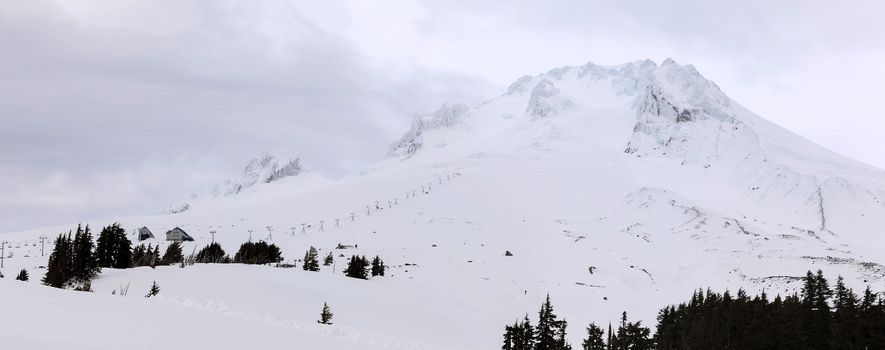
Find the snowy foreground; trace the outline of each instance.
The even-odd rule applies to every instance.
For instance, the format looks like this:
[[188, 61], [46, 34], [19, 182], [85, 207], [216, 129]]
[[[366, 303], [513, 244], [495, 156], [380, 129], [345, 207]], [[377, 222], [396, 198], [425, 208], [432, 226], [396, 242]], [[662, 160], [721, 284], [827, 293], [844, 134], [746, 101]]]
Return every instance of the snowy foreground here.
[[[651, 326], [660, 307], [685, 300], [696, 287], [792, 294], [806, 270], [822, 269], [832, 281], [838, 273], [854, 288], [885, 289], [885, 253], [881, 228], [885, 226], [885, 172], [829, 152], [745, 110], [690, 67], [667, 60], [661, 66], [646, 60], [608, 68], [594, 65], [560, 68], [515, 82], [506, 93], [478, 106], [448, 105], [433, 114], [417, 116], [412, 128], [389, 151], [388, 159], [363, 172], [337, 181], [325, 181], [306, 171], [247, 168], [248, 181], [229, 181], [224, 184], [251, 184], [219, 195], [194, 197], [178, 214], [88, 221], [94, 231], [118, 221], [130, 232], [145, 225], [159, 237], [144, 242], [166, 246], [162, 233], [179, 225], [197, 240], [185, 245], [185, 255], [208, 244], [213, 236], [231, 256], [248, 238], [269, 240], [281, 247], [287, 264], [300, 259], [311, 245], [323, 256], [333, 250], [337, 265], [313, 272], [267, 266], [213, 265], [105, 270], [93, 283], [93, 294], [39, 286], [47, 257], [41, 257], [39, 238], [73, 230], [77, 224], [0, 234], [0, 239], [9, 241], [0, 289], [0, 344], [4, 349], [155, 348], [169, 345], [232, 350], [266, 345], [332, 349], [499, 349], [503, 326], [528, 312], [534, 318], [545, 295], [550, 293], [557, 313], [569, 321], [569, 340], [578, 345], [588, 321], [604, 324], [618, 319], [622, 310]], [[364, 281], [345, 277], [340, 271], [351, 254], [380, 255], [389, 266], [387, 276]], [[325, 301], [335, 314], [331, 327], [316, 322]], [[22, 267], [32, 272], [29, 283], [11, 280]], [[162, 288], [157, 298], [143, 298], [153, 280]], [[128, 296], [111, 294], [127, 284]], [[255, 164], [292, 164], [267, 160]], [[259, 176], [276, 174], [273, 182]]]

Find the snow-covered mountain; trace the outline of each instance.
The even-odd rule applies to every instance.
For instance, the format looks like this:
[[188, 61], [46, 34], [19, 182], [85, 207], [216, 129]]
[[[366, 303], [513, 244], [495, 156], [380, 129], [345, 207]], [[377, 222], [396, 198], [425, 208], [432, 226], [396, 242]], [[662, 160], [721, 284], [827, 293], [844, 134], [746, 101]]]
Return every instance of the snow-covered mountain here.
[[[192, 194], [187, 202], [170, 207], [169, 212], [175, 214], [189, 210], [194, 204], [221, 198], [259, 191], [259, 186], [280, 182], [284, 179], [288, 182], [284, 191], [290, 192], [323, 184], [329, 181], [310, 172], [302, 166], [300, 158], [280, 153], [266, 152], [260, 156], [252, 158], [238, 177], [227, 179], [214, 185], [206, 192]], [[281, 188], [274, 188], [275, 192]], [[291, 181], [294, 177], [297, 181]]]
[[422, 134], [427, 131], [446, 128], [453, 128], [463, 124], [461, 117], [468, 111], [468, 107], [463, 104], [457, 104], [450, 106], [444, 103], [436, 112], [425, 115], [416, 115], [410, 128], [396, 143], [392, 144], [387, 154], [387, 158], [400, 157], [409, 157], [419, 151], [423, 146], [423, 139]]
[[299, 176], [305, 171], [302, 167], [300, 158], [287, 156], [279, 156], [272, 153], [266, 153], [258, 157], [253, 158], [246, 166], [242, 173], [238, 178], [226, 180], [217, 184], [211, 189], [210, 194], [215, 197], [236, 195], [258, 184], [267, 184], [292, 176]]
[[[318, 247], [322, 255], [334, 250], [338, 265], [351, 254], [380, 255], [390, 266], [389, 276], [361, 282], [342, 277], [340, 266], [317, 273], [251, 266], [206, 266], [106, 271], [93, 284], [98, 299], [125, 282], [141, 292], [155, 279], [162, 285], [163, 314], [178, 308], [197, 312], [188, 319], [205, 319], [205, 313], [219, 316], [221, 330], [234, 330], [242, 322], [267, 325], [268, 336], [290, 339], [293, 330], [315, 348], [334, 348], [333, 343], [356, 349], [417, 348], [484, 349], [499, 347], [501, 327], [527, 312], [534, 313], [547, 292], [570, 325], [570, 340], [577, 345], [584, 323], [616, 320], [624, 310], [650, 324], [663, 304], [683, 301], [696, 287], [765, 290], [771, 295], [795, 292], [805, 270], [822, 268], [830, 277], [840, 274], [854, 287], [885, 288], [885, 254], [881, 227], [885, 227], [885, 172], [822, 148], [744, 109], [693, 68], [667, 59], [660, 65], [648, 60], [613, 66], [588, 65], [560, 68], [518, 79], [501, 95], [476, 106], [444, 105], [434, 113], [417, 116], [406, 134], [389, 148], [386, 159], [359, 174], [309, 187], [283, 180], [243, 195], [214, 197], [181, 214], [94, 221], [93, 227], [119, 220], [126, 227], [147, 226], [156, 232], [179, 226], [198, 239], [186, 251], [215, 239], [231, 252], [250, 237], [269, 239], [281, 247], [288, 263], [301, 257], [308, 246]], [[245, 179], [231, 182], [216, 193], [236, 192], [280, 174], [304, 173], [297, 162], [258, 161], [247, 169]], [[46, 263], [27, 243], [6, 264], [31, 268]], [[71, 225], [6, 234], [2, 237], [24, 241], [70, 229]], [[334, 327], [319, 326], [314, 322], [324, 301], [337, 313]], [[221, 331], [216, 346], [225, 347], [229, 332]], [[120, 307], [142, 310], [144, 299]], [[58, 308], [64, 308], [63, 297], [52, 297]], [[333, 250], [340, 243], [354, 249]]]
[[[443, 107], [434, 114], [417, 117], [412, 127], [387, 156], [409, 158], [420, 152], [423, 144], [434, 144], [439, 150], [426, 150], [428, 163], [442, 158], [479, 157], [519, 150], [537, 150], [531, 157], [554, 159], [559, 155], [576, 152], [584, 153], [568, 159], [606, 164], [602, 168], [627, 191], [652, 185], [685, 195], [711, 208], [720, 208], [736, 216], [785, 226], [788, 232], [798, 232], [822, 240], [864, 242], [878, 237], [878, 233], [868, 229], [880, 223], [880, 217], [869, 214], [881, 211], [885, 185], [885, 172], [831, 152], [759, 117], [731, 100], [712, 82], [706, 79], [691, 65], [680, 65], [668, 58], [659, 66], [648, 60], [610, 67], [599, 66], [591, 63], [578, 67], [560, 67], [540, 75], [523, 77], [513, 84], [504, 95], [471, 109]], [[619, 168], [628, 164], [655, 168], [666, 167], [653, 172]]]

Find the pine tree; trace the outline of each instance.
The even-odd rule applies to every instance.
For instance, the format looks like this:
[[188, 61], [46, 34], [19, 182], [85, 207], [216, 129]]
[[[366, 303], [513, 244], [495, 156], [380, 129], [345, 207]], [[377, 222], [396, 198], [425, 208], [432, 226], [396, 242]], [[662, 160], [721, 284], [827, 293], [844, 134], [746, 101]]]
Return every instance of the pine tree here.
[[563, 320], [557, 321], [556, 336], [555, 344], [554, 349], [563, 350], [572, 350], [571, 345], [567, 343], [566, 336], [567, 322], [564, 318]]
[[[801, 298], [796, 294], [785, 297], [777, 296], [770, 302], [764, 293], [751, 299], [739, 290], [737, 298], [732, 298], [727, 294], [719, 294], [708, 291], [706, 295], [696, 292], [690, 302], [664, 308], [659, 314], [657, 332], [654, 338], [658, 349], [836, 349], [842, 350], [885, 349], [885, 342], [877, 342], [877, 337], [885, 337], [885, 308], [879, 309], [875, 295], [868, 288], [859, 302], [850, 288], [846, 287], [842, 281], [837, 282], [833, 294], [832, 309], [817, 307], [821, 302], [827, 303], [827, 296], [830, 292], [822, 273], [814, 274], [809, 272], [806, 276]], [[620, 340], [641, 339], [644, 330], [623, 320], [624, 331], [615, 336], [613, 343], [615, 349], [621, 349], [623, 344]], [[820, 345], [821, 335], [832, 334], [829, 344]]]
[[150, 246], [146, 247], [144, 245], [140, 244], [133, 249], [132, 256], [132, 267], [136, 267], [143, 266], [147, 265], [147, 252], [150, 248]]
[[332, 314], [330, 307], [325, 302], [321, 313], [321, 318], [317, 322], [322, 324], [331, 325], [331, 320], [333, 316], [333, 312]]
[[154, 248], [153, 251], [149, 251], [150, 258], [149, 265], [151, 268], [155, 268], [160, 262], [159, 242]]
[[334, 262], [333, 252], [329, 252], [329, 254], [325, 256], [323, 263], [324, 266], [331, 266]]
[[536, 341], [534, 331], [534, 327], [532, 326], [527, 313], [526, 313], [523, 320], [519, 326], [518, 338], [515, 342], [514, 350], [530, 350], [534, 349], [536, 345]]
[[48, 261], [46, 274], [42, 280], [45, 285], [57, 288], [62, 288], [66, 286], [70, 278], [72, 269], [72, 245], [70, 237], [70, 233], [66, 234], [61, 234], [56, 238], [53, 250]]
[[344, 272], [346, 276], [354, 278], [363, 279], [368, 279], [368, 275], [367, 271], [368, 265], [368, 260], [363, 256], [359, 256], [353, 255], [350, 260], [347, 267]]
[[539, 312], [539, 316], [538, 323], [535, 328], [536, 329], [535, 336], [536, 342], [534, 350], [552, 350], [556, 349], [556, 333], [557, 329], [556, 324], [556, 318], [550, 298], [548, 294]]
[[614, 336], [610, 320], [608, 326], [608, 332], [607, 343], [606, 341], [607, 347], [606, 345], [607, 350], [613, 350], [613, 346], [614, 342], [613, 338]]
[[501, 349], [504, 350], [513, 350], [514, 348], [513, 341], [517, 326], [516, 322], [513, 326], [509, 325], [505, 326], [505, 331], [503, 337], [503, 343]]
[[230, 260], [225, 252], [217, 242], [213, 242], [203, 248], [196, 254], [195, 259], [196, 263], [224, 263]]
[[521, 322], [516, 321], [511, 325], [505, 326], [504, 340], [502, 346], [502, 350], [533, 350], [535, 344], [534, 339], [534, 328], [531, 324], [527, 314]]
[[371, 274], [373, 277], [376, 276], [384, 276], [386, 267], [385, 266], [383, 262], [380, 258], [380, 257], [376, 255], [376, 256], [372, 261], [371, 270]]
[[160, 293], [160, 288], [156, 281], [153, 281], [152, 285], [149, 290], [149, 291], [145, 297], [148, 298], [158, 295], [159, 291]]
[[582, 350], [606, 350], [606, 345], [605, 341], [603, 337], [604, 333], [603, 329], [599, 327], [594, 323], [590, 323], [586, 328], [587, 332], [587, 338], [584, 339], [582, 343]]
[[264, 265], [262, 264], [276, 263], [282, 261], [281, 250], [275, 245], [263, 241], [255, 242], [250, 241], [242, 244], [232, 260], [236, 263], [253, 264]]
[[78, 224], [77, 232], [74, 239], [72, 250], [72, 273], [71, 278], [78, 283], [83, 283], [92, 280], [100, 271], [95, 257], [93, 253], [93, 238], [88, 224], [83, 230]]
[[165, 252], [160, 261], [160, 264], [165, 265], [171, 265], [179, 263], [183, 260], [182, 245], [178, 242], [173, 242], [167, 247]]
[[858, 325], [858, 299], [856, 294], [850, 289], [845, 286], [843, 276], [838, 276], [834, 292], [834, 296], [832, 320], [832, 348], [837, 349], [845, 349], [850, 350], [857, 349]]
[[311, 246], [305, 254], [303, 268], [303, 270], [308, 271], [319, 271], [318, 253], [315, 247]]
[[641, 320], [634, 323], [628, 322], [627, 316], [626, 312], [623, 312], [621, 322], [616, 334], [611, 336], [610, 348], [614, 350], [652, 350], [654, 343], [650, 336], [650, 331], [648, 328], [641, 326]]
[[104, 268], [110, 268], [115, 266], [114, 262], [116, 257], [116, 252], [117, 246], [115, 230], [120, 227], [115, 224], [113, 225], [104, 227], [99, 234], [96, 245], [95, 256], [98, 266]]
[[132, 243], [127, 236], [124, 229], [118, 226], [120, 224], [113, 224], [111, 228], [112, 241], [113, 267], [119, 269], [123, 269], [131, 267], [133, 264]]
[[831, 345], [831, 322], [830, 309], [828, 301], [832, 293], [825, 279], [821, 270], [818, 270], [816, 275], [809, 271], [807, 272], [802, 289], [802, 338], [805, 345], [809, 350], [820, 350], [829, 349]]
[[22, 269], [18, 275], [17, 274], [16, 280], [21, 281], [28, 281], [29, 279], [29, 275], [26, 269]]
[[880, 349], [885, 348], [885, 309], [878, 304], [878, 298], [877, 293], [873, 293], [868, 285], [864, 292], [863, 297], [859, 306], [859, 316], [858, 349]]

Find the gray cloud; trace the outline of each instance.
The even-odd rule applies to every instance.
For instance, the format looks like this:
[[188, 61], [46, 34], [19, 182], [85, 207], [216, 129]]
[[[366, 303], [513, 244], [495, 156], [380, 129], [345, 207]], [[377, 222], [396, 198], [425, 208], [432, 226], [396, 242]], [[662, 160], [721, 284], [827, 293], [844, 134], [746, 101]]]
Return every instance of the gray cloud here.
[[368, 60], [346, 40], [317, 27], [285, 1], [254, 3], [185, 1], [163, 2], [78, 3], [73, 10], [59, 2], [25, 1], [0, 11], [0, 40], [6, 44], [0, 59], [2, 122], [0, 133], [0, 169], [7, 185], [0, 193], [0, 230], [83, 220], [95, 217], [152, 213], [239, 170], [249, 158], [265, 150], [283, 150], [303, 155], [306, 164], [320, 174], [333, 177], [358, 169], [383, 156], [387, 144], [403, 131], [414, 112], [431, 109], [451, 98], [477, 101], [485, 84], [477, 78], [417, 69], [402, 80], [385, 75], [384, 62]]
[[885, 165], [882, 113], [878, 107], [879, 81], [885, 80], [885, 30], [880, 24], [885, 7], [872, 0], [833, 5], [830, 1], [776, 2], [754, 0], [727, 3], [692, 0], [674, 2], [572, 1], [512, 1], [507, 3], [478, 1], [264, 1], [20, 0], [0, 6], [0, 172], [0, 231], [100, 217], [151, 213], [238, 170], [248, 158], [265, 150], [282, 150], [301, 154], [308, 168], [334, 178], [380, 160], [389, 144], [407, 127], [412, 113], [431, 111], [444, 101], [476, 102], [495, 95], [520, 75], [545, 71], [556, 66], [586, 63], [616, 64], [637, 59], [673, 57], [682, 63], [691, 63], [735, 99], [760, 114], [830, 148], [881, 167]]

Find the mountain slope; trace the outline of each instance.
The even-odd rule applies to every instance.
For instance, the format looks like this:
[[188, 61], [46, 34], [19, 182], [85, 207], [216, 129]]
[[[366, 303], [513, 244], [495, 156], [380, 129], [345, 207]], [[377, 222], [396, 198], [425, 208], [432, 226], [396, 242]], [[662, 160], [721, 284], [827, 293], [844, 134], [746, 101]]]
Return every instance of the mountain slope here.
[[[312, 323], [326, 300], [339, 318], [331, 330], [373, 335], [370, 339], [403, 339], [414, 348], [486, 349], [499, 346], [502, 326], [527, 312], [533, 314], [549, 292], [559, 313], [571, 323], [569, 340], [578, 345], [584, 323], [617, 320], [622, 310], [650, 324], [662, 304], [683, 301], [697, 287], [764, 290], [771, 294], [796, 292], [800, 286], [795, 279], [809, 269], [823, 269], [830, 277], [841, 273], [852, 286], [885, 288], [885, 269], [879, 228], [885, 226], [885, 207], [882, 203], [885, 175], [882, 171], [834, 154], [745, 110], [692, 68], [668, 60], [660, 65], [643, 60], [616, 66], [563, 67], [517, 80], [505, 93], [477, 106], [447, 105], [428, 115], [418, 115], [410, 130], [390, 148], [387, 159], [361, 173], [325, 185], [306, 188], [279, 182], [248, 194], [210, 200], [182, 214], [118, 219], [128, 228], [146, 226], [158, 233], [179, 225], [198, 240], [185, 246], [187, 252], [214, 239], [231, 253], [246, 239], [268, 239], [281, 246], [288, 263], [300, 258], [311, 245], [336, 256], [336, 266], [318, 273], [268, 267], [214, 266], [147, 268], [107, 271], [92, 284], [97, 293], [108, 293], [128, 281], [141, 292], [155, 279], [164, 287], [162, 299], [180, 307], [223, 305], [224, 315], [249, 315], [253, 319], [287, 319], [299, 324]], [[390, 266], [388, 277], [356, 282], [342, 276], [341, 265], [350, 254], [380, 255]], [[24, 244], [8, 262], [12, 269], [46, 264], [33, 245]], [[8, 234], [3, 237], [31, 243], [41, 234], [55, 234], [71, 227], [54, 227]], [[91, 221], [93, 227], [113, 221]], [[333, 249], [340, 244], [355, 248]]]
[[[878, 236], [868, 229], [881, 223], [874, 213], [881, 212], [885, 172], [830, 152], [751, 113], [730, 99], [713, 83], [705, 79], [691, 66], [682, 66], [669, 59], [659, 66], [650, 61], [639, 61], [613, 67], [592, 65], [558, 68], [544, 74], [524, 77], [511, 86], [506, 94], [461, 114], [461, 127], [443, 132], [432, 130], [422, 135], [423, 143], [469, 145], [454, 151], [428, 152], [428, 158], [507, 150], [502, 148], [535, 147], [559, 153], [580, 149], [589, 152], [593, 149], [621, 150], [632, 157], [677, 164], [684, 169], [674, 169], [650, 178], [642, 178], [638, 185], [651, 184], [672, 189], [712, 207], [723, 207], [724, 211], [812, 231], [814, 235], [838, 242], [840, 232], [848, 242], [859, 243]], [[612, 162], [621, 163], [627, 161], [622, 157]]]
[[[252, 158], [239, 176], [234, 178], [225, 180], [214, 185], [207, 192], [192, 194], [187, 202], [172, 207], [168, 212], [175, 214], [190, 210], [193, 205], [204, 205], [228, 197], [240, 196], [235, 200], [246, 201], [242, 197], [250, 198], [257, 192], [268, 192], [291, 195], [300, 191], [325, 185], [330, 181], [310, 172], [302, 166], [300, 158], [271, 152], [266, 152], [260, 156]], [[275, 186], [265, 186], [272, 184]]]

